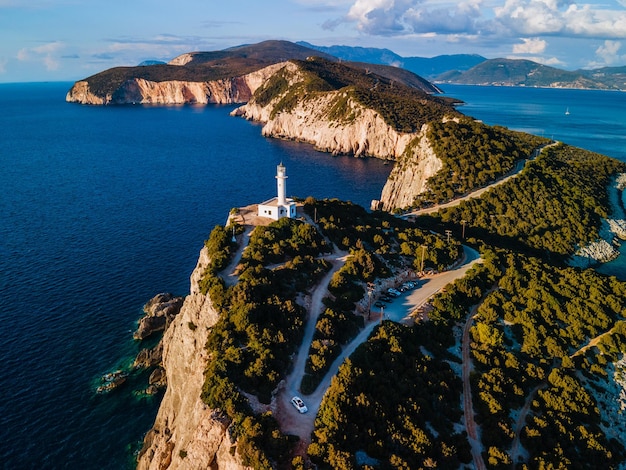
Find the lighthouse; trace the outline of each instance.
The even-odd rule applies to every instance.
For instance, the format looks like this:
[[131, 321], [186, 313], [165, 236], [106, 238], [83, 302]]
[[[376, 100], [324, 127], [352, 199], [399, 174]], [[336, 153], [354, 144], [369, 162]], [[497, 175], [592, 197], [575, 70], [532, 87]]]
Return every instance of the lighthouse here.
[[277, 173], [276, 177], [277, 183], [277, 205], [286, 205], [286, 179], [287, 179], [285, 166], [281, 163], [277, 167]]
[[286, 182], [287, 176], [285, 167], [281, 162], [277, 167], [276, 179], [277, 185], [277, 196], [262, 203], [258, 204], [258, 216], [270, 218], [274, 220], [278, 220], [285, 217], [290, 218], [294, 218], [296, 215], [296, 203], [291, 199], [286, 197]]

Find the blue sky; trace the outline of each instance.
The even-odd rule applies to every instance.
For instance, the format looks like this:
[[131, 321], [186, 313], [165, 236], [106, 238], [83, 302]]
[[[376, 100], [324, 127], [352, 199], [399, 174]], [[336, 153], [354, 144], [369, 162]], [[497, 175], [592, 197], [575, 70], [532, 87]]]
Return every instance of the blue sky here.
[[626, 0], [360, 0], [275, 0], [264, 2], [257, 0], [177, 0], [0, 0], [0, 82], [78, 80], [113, 66], [135, 65], [146, 59], [169, 60], [184, 52], [213, 50], [270, 39], [301, 40], [320, 45], [346, 45], [387, 48], [403, 56], [431, 57], [442, 54], [475, 53], [490, 58], [502, 57], [523, 58], [566, 69], [626, 65]]

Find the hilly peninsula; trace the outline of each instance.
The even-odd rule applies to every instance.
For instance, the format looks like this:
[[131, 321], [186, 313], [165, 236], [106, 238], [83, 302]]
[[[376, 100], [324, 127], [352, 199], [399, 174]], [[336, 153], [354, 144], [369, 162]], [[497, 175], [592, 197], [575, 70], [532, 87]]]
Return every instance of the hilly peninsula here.
[[[452, 101], [437, 96], [435, 87], [421, 88], [422, 79], [309, 54], [284, 60], [253, 58], [263, 63], [231, 73], [250, 57], [221, 58], [210, 67], [232, 70], [213, 81], [222, 84], [222, 97], [241, 104], [231, 114], [262, 123], [263, 135], [307, 142], [328, 153], [387, 159], [394, 166], [388, 181], [370, 210], [344, 201], [296, 197], [297, 216], [274, 221], [258, 215], [256, 205], [240, 207], [236, 200], [225, 224], [209, 229], [181, 309], [169, 323], [158, 346], [145, 354], [167, 385], [155, 423], [146, 436], [137, 462], [140, 469], [193, 468], [271, 469], [524, 468], [624, 468], [626, 461], [626, 282], [596, 273], [594, 265], [614, 256], [614, 246], [626, 237], [624, 208], [625, 164], [609, 157], [498, 126], [491, 127], [459, 112]], [[140, 79], [127, 75], [113, 84], [88, 78], [69, 94], [95, 97], [109, 103], [126, 102], [132, 87], [122, 84]]]

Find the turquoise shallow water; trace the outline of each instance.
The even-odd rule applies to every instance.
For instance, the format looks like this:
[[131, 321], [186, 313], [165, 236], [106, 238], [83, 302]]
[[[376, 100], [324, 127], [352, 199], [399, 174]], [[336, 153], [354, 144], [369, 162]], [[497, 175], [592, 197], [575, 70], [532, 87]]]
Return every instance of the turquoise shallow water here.
[[[305, 145], [262, 138], [259, 126], [227, 115], [232, 107], [84, 107], [63, 102], [70, 83], [0, 85], [0, 335], [0, 359], [2, 363], [0, 413], [0, 457], [3, 468], [121, 469], [130, 465], [133, 447], [151, 426], [159, 400], [133, 397], [130, 386], [109, 397], [94, 394], [99, 376], [122, 365], [139, 347], [130, 338], [143, 303], [158, 292], [187, 293], [188, 280], [203, 242], [215, 224], [223, 223], [230, 208], [263, 200], [275, 194], [275, 166], [282, 160], [288, 169], [288, 195], [342, 198], [367, 206], [370, 200], [378, 197], [391, 167], [379, 161], [324, 155]], [[543, 90], [445, 86], [447, 92], [468, 102], [461, 110], [487, 122], [539, 133], [625, 160], [626, 94], [557, 90]], [[569, 121], [563, 117], [567, 105], [570, 109]]]

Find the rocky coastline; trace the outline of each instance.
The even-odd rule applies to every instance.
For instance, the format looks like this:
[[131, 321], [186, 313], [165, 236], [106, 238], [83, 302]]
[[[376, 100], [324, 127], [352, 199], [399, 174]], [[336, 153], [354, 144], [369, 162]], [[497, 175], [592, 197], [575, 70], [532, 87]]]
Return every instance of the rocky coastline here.
[[230, 423], [220, 414], [203, 403], [201, 398], [205, 370], [209, 360], [205, 347], [209, 331], [219, 318], [208, 295], [200, 293], [199, 282], [209, 262], [207, 249], [203, 248], [190, 280], [190, 294], [186, 296], [179, 312], [166, 329], [161, 340], [163, 376], [167, 386], [153, 426], [144, 439], [143, 447], [139, 454], [137, 468], [141, 470], [160, 470], [168, 468], [215, 468], [237, 470], [248, 469], [241, 462], [236, 451], [236, 442], [231, 441], [228, 430]]
[[76, 81], [66, 95], [66, 102], [90, 105], [150, 104], [167, 105], [198, 104], [228, 104], [245, 103], [250, 99], [256, 89], [268, 79], [277, 70], [285, 65], [280, 63], [271, 65], [254, 72], [232, 78], [199, 82], [173, 80], [159, 81], [153, 81], [140, 78], [135, 78], [124, 81], [115, 91], [104, 94], [93, 91], [88, 80]]

